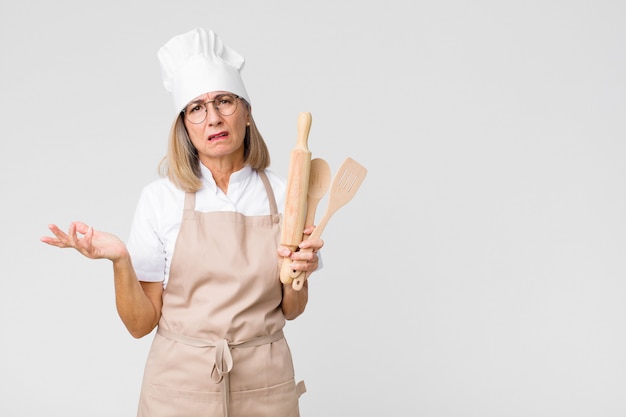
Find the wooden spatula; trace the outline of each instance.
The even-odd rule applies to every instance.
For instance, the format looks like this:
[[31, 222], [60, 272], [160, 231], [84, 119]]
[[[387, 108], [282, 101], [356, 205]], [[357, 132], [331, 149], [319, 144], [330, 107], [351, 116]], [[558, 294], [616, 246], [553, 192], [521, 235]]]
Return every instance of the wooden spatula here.
[[311, 160], [310, 168], [309, 183], [307, 194], [306, 212], [305, 223], [304, 221], [305, 228], [315, 225], [315, 219], [316, 209], [320, 201], [325, 195], [329, 188], [331, 180], [331, 172], [330, 167], [324, 159], [319, 158], [315, 158]]
[[[363, 181], [367, 173], [366, 168], [351, 158], [347, 158], [340, 167], [335, 176], [331, 185], [329, 194], [328, 205], [325, 213], [309, 238], [319, 238], [331, 217], [336, 211], [347, 203], [353, 198]], [[300, 290], [304, 283], [304, 278], [305, 274], [301, 271], [292, 270], [291, 275], [293, 279], [292, 284], [292, 288], [296, 290]], [[311, 249], [302, 249], [302, 251], [311, 251]]]

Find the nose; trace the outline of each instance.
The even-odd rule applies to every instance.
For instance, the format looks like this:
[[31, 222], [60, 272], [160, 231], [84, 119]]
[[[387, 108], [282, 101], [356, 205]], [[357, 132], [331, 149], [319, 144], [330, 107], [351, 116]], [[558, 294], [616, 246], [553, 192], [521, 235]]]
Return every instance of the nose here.
[[206, 120], [208, 124], [212, 126], [220, 124], [222, 122], [222, 118], [221, 116], [211, 101], [206, 104], [206, 109], [207, 113]]

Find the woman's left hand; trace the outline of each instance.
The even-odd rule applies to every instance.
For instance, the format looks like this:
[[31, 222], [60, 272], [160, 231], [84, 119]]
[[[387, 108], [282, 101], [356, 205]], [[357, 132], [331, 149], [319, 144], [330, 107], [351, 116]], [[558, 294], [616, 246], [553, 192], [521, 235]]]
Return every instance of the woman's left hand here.
[[287, 320], [293, 320], [304, 312], [308, 299], [308, 276], [319, 267], [318, 251], [324, 246], [324, 241], [318, 238], [314, 239], [307, 239], [315, 228], [311, 227], [304, 230], [305, 238], [300, 244], [298, 250], [292, 252], [289, 248], [281, 246], [278, 249], [279, 257], [291, 259], [290, 267], [294, 270], [303, 272], [305, 277], [302, 288], [298, 290], [294, 289], [291, 282], [287, 284], [283, 284], [283, 296], [281, 308]]
[[[317, 252], [323, 247], [324, 241], [319, 238], [314, 239], [304, 239], [299, 245], [299, 250], [294, 251], [290, 251], [289, 248], [282, 246], [278, 248], [278, 254], [283, 258], [289, 258], [292, 260], [291, 267], [293, 270], [305, 272], [307, 277], [319, 267], [319, 260]], [[304, 230], [304, 235], [309, 236], [315, 228], [314, 227], [310, 227]]]

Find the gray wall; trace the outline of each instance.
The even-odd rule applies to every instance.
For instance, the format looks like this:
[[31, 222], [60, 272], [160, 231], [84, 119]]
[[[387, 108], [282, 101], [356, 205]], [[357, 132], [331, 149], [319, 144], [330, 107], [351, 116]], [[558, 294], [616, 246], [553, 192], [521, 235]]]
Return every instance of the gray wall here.
[[286, 327], [298, 377], [307, 381], [308, 393], [301, 398], [302, 417], [408, 415], [435, 417], [626, 416], [625, 261], [626, 237], [626, 85], [626, 3], [614, 1], [382, 1], [270, 1], [100, 2], [2, 1], [0, 11], [2, 133], [0, 175], [3, 277], [0, 282], [0, 416], [132, 416], [135, 412], [144, 363], [152, 336], [135, 341], [116, 315], [110, 262], [89, 260], [72, 251], [55, 249], [38, 242], [50, 222], [64, 226], [76, 219], [126, 238], [141, 187], [156, 178], [156, 166], [163, 155], [172, 114], [171, 101], [162, 87], [156, 52], [170, 37], [198, 26], [210, 27], [247, 59], [244, 75], [258, 125], [271, 147], [274, 171], [287, 175], [290, 150], [295, 146], [297, 113], [308, 110], [314, 116], [308, 143], [314, 157], [326, 158], [334, 172], [348, 155], [368, 167], [368, 176], [354, 199], [334, 215], [325, 231], [324, 269], [311, 278], [310, 301], [306, 314]]

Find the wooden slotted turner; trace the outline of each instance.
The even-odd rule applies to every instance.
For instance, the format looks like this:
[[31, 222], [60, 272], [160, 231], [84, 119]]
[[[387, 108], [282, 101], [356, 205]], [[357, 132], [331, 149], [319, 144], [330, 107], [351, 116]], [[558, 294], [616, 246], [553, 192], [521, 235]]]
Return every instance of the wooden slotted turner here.
[[[366, 168], [351, 158], [347, 158], [342, 164], [336, 174], [331, 185], [327, 208], [325, 213], [309, 238], [319, 238], [331, 217], [337, 210], [346, 204], [353, 198], [363, 181], [367, 173]], [[304, 283], [305, 274], [301, 271], [291, 270], [293, 279], [292, 284], [293, 289], [300, 290]], [[312, 249], [302, 249], [303, 252], [306, 251], [310, 252]]]

